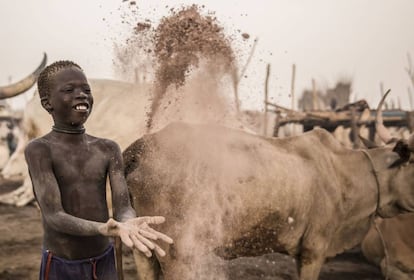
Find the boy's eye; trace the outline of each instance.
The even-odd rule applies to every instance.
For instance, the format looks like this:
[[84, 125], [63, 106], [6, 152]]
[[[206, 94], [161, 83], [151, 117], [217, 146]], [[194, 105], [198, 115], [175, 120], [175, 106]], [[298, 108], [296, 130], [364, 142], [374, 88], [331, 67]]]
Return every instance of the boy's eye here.
[[67, 93], [69, 93], [73, 92], [74, 89], [72, 88], [64, 88], [63, 91]]

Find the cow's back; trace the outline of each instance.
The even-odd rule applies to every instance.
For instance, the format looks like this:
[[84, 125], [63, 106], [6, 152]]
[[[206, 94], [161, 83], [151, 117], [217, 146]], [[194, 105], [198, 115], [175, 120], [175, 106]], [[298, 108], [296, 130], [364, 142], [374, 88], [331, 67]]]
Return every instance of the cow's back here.
[[147, 135], [130, 146], [124, 153], [127, 180], [138, 215], [164, 215], [173, 225], [165, 231], [175, 235], [181, 235], [180, 228], [185, 226], [204, 231], [203, 240], [215, 239], [214, 244], [240, 237], [232, 234], [250, 231], [255, 225], [272, 221], [279, 228], [268, 228], [293, 250], [307, 224], [309, 211], [313, 211], [315, 215], [325, 215], [326, 210], [315, 206], [322, 203], [314, 203], [317, 185], [321, 177], [320, 171], [331, 167], [323, 165], [334, 161], [321, 159], [332, 155], [328, 151], [336, 150], [342, 151], [340, 145], [333, 141], [327, 132], [319, 131], [312, 132], [306, 137], [294, 137], [287, 139], [271, 139], [215, 125], [193, 125], [181, 123], [173, 123], [156, 133]]

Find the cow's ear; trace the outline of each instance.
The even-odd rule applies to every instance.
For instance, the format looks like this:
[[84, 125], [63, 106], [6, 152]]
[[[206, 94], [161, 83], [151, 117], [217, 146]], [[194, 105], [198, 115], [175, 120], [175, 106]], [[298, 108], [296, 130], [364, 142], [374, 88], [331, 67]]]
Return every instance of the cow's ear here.
[[359, 138], [367, 149], [371, 149], [376, 148], [379, 146], [376, 143], [368, 139], [367, 139], [360, 135], [359, 136], [358, 134]]
[[405, 140], [398, 140], [395, 145], [393, 149], [393, 152], [397, 153], [399, 156], [399, 158], [390, 165], [389, 168], [392, 168], [400, 166], [403, 164], [407, 163], [410, 161], [411, 153], [408, 147], [407, 141]]
[[406, 159], [399, 158], [393, 162], [388, 168], [393, 168], [398, 167], [408, 162], [408, 160]]
[[410, 149], [409, 149], [407, 141], [403, 140], [398, 140], [395, 145], [393, 149], [393, 152], [397, 153], [400, 157], [402, 159], [407, 161], [410, 159], [411, 153]]

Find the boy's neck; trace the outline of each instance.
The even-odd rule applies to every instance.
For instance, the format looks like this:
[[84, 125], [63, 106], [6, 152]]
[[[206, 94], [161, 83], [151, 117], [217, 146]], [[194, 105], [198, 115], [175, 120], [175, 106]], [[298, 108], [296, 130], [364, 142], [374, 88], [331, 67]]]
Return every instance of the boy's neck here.
[[59, 133], [74, 134], [83, 134], [85, 131], [85, 129], [83, 125], [79, 127], [64, 127], [57, 124], [56, 124], [52, 126], [52, 130]]

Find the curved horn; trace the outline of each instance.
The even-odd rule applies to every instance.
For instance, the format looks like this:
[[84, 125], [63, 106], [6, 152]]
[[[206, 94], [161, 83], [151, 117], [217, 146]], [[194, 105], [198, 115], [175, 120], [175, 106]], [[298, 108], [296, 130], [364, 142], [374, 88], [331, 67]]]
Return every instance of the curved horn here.
[[4, 99], [16, 96], [26, 91], [30, 88], [36, 83], [38, 76], [43, 69], [45, 68], [47, 61], [47, 56], [45, 52], [41, 63], [37, 69], [31, 74], [22, 80], [16, 83], [12, 84], [8, 86], [0, 87], [0, 99]]
[[387, 144], [392, 138], [391, 134], [390, 133], [387, 128], [383, 125], [382, 111], [382, 107], [385, 100], [390, 91], [390, 89], [388, 89], [386, 93], [385, 93], [377, 107], [375, 125], [376, 123], [376, 131], [379, 137], [383, 142]]
[[414, 152], [414, 133], [410, 134], [410, 135], [407, 140], [408, 150], [409, 148], [410, 152]]

